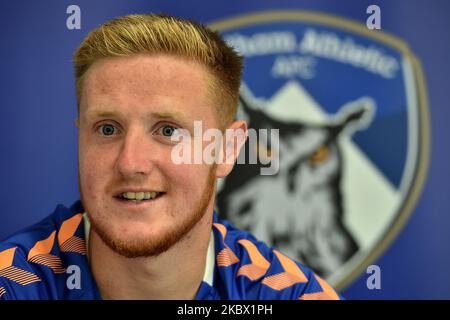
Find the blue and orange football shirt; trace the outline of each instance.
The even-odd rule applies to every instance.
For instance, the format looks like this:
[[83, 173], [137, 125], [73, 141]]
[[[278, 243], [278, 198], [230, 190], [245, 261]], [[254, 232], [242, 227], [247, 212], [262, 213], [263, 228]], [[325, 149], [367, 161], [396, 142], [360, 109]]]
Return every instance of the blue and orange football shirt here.
[[[59, 205], [52, 214], [38, 223], [12, 236], [0, 243], [0, 299], [102, 299], [89, 266], [86, 247], [88, 243], [89, 225], [80, 200], [69, 208]], [[228, 221], [221, 220], [215, 212], [204, 276], [195, 299], [253, 299], [257, 300], [276, 299], [337, 299], [341, 298], [330, 285], [310, 270], [287, 256], [259, 241], [249, 233], [234, 228]], [[78, 271], [77, 285], [73, 285], [71, 279], [74, 270]]]

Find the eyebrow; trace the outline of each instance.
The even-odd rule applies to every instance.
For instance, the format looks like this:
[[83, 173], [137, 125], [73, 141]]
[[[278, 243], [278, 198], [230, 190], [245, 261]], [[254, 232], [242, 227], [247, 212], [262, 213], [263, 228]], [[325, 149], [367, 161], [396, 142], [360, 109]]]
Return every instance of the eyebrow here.
[[[153, 118], [165, 120], [171, 120], [178, 121], [186, 123], [186, 124], [190, 122], [186, 114], [179, 112], [167, 112], [151, 112], [145, 115], [145, 118]], [[103, 118], [112, 117], [121, 117], [123, 113], [113, 110], [94, 110], [90, 111], [87, 111], [85, 116], [87, 119], [99, 117]]]

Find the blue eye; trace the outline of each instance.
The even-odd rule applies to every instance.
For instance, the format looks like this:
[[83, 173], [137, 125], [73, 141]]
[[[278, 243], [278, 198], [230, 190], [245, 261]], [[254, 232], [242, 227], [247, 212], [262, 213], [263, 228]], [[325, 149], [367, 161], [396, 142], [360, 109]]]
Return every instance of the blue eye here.
[[175, 127], [168, 125], [166, 125], [160, 128], [160, 133], [164, 136], [165, 136], [169, 137], [173, 135], [176, 129]]
[[102, 135], [106, 136], [110, 136], [116, 133], [117, 129], [112, 125], [108, 124], [106, 124], [99, 127], [100, 130]]

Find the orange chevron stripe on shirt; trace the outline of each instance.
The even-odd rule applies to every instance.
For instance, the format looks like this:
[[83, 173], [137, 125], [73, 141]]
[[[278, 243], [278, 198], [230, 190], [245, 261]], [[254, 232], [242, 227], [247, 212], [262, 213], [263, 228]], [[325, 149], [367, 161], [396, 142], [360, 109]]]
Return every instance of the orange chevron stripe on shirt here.
[[270, 264], [259, 251], [255, 245], [250, 241], [246, 239], [242, 239], [237, 242], [245, 248], [249, 255], [251, 263], [243, 266], [239, 269], [237, 274], [238, 276], [243, 275], [247, 277], [253, 281], [261, 277], [266, 273], [270, 266]]
[[44, 265], [52, 269], [56, 273], [64, 273], [66, 270], [63, 268], [61, 259], [57, 256], [50, 254], [51, 251], [54, 245], [56, 231], [53, 231], [50, 236], [46, 239], [37, 242], [33, 248], [29, 252], [27, 260], [33, 263]]
[[14, 256], [17, 246], [0, 252], [0, 276], [16, 282], [22, 285], [26, 285], [35, 282], [42, 280], [36, 275], [32, 273], [22, 269], [16, 267], [11, 264], [13, 264]]
[[37, 255], [30, 259], [29, 261], [33, 263], [40, 264], [46, 266], [50, 268], [56, 273], [63, 273], [67, 270], [63, 267], [61, 259], [54, 255], [48, 254], [46, 255]]
[[222, 224], [218, 223], [214, 223], [213, 226], [221, 233], [223, 241], [225, 241], [226, 236], [227, 232], [227, 231], [226, 227]]
[[60, 246], [74, 235], [81, 221], [83, 216], [82, 213], [79, 213], [63, 222], [59, 230], [58, 235], [58, 242]]
[[221, 234], [223, 239], [224, 249], [223, 249], [218, 253], [217, 258], [217, 263], [219, 267], [227, 267], [236, 263], [240, 261], [239, 259], [234, 252], [230, 249], [228, 245], [225, 244], [225, 239], [227, 231], [226, 227], [223, 225], [219, 223], [214, 223], [214, 228], [215, 226], [217, 230], [218, 229]]
[[17, 248], [18, 247], [12, 247], [14, 248], [7, 249], [1, 252], [0, 253], [0, 270], [2, 270], [11, 266], [13, 262], [15, 252]]
[[338, 295], [332, 287], [324, 280], [318, 276], [314, 275], [316, 279], [319, 283], [323, 291], [320, 292], [303, 294], [299, 299], [304, 300], [340, 300], [339, 296]]
[[36, 243], [30, 250], [28, 256], [28, 260], [29, 260], [35, 256], [43, 254], [49, 254], [53, 248], [56, 232], [57, 231], [53, 231], [48, 238], [37, 242]]
[[64, 244], [60, 247], [61, 251], [66, 252], [75, 252], [84, 255], [86, 254], [86, 245], [85, 240], [76, 236], [71, 237], [71, 238], [64, 242]]
[[41, 281], [41, 279], [36, 275], [32, 273], [22, 269], [12, 266], [11, 266], [4, 269], [0, 270], [0, 276], [16, 282], [22, 285], [27, 285], [36, 282]]
[[60, 248], [61, 252], [71, 252], [78, 253], [84, 255], [86, 254], [86, 247], [85, 240], [81, 238], [74, 235], [76, 231], [79, 226], [82, 219], [83, 219], [83, 213], [78, 213], [69, 219], [63, 222], [58, 233], [58, 241]]
[[275, 290], [282, 290], [291, 286], [298, 283], [304, 283], [309, 282], [307, 278], [298, 266], [294, 261], [277, 250], [273, 250], [279, 261], [285, 271], [271, 276], [265, 277], [262, 282], [264, 284]]

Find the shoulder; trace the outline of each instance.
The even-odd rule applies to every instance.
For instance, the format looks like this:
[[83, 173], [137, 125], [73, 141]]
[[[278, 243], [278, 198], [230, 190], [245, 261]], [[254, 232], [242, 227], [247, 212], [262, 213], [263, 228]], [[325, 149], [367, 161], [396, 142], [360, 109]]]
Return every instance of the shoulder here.
[[308, 268], [275, 249], [256, 239], [252, 234], [235, 228], [226, 220], [215, 219], [213, 226], [216, 240], [216, 269], [220, 276], [221, 287], [222, 294], [231, 299], [334, 299], [338, 300], [342, 297], [324, 280]]
[[65, 254], [71, 252], [77, 252], [82, 255], [85, 248], [83, 230], [79, 230], [82, 219], [82, 209], [80, 204], [76, 203], [70, 208], [59, 205], [52, 214], [39, 222], [13, 235], [0, 243], [0, 299], [60, 299], [60, 288], [65, 279], [60, 276], [66, 272]]

